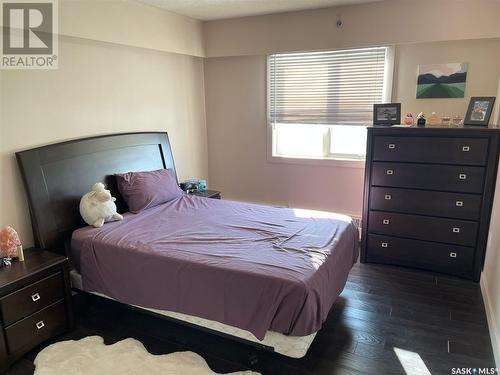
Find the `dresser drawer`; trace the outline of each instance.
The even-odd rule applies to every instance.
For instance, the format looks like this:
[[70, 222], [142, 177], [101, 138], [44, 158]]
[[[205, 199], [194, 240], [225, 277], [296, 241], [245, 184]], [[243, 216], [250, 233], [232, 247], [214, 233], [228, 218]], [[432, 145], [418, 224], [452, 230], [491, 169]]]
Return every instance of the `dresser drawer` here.
[[478, 226], [477, 222], [466, 221], [453, 219], [447, 219], [424, 216], [401, 214], [389, 212], [370, 211], [369, 215], [368, 230], [369, 233], [383, 234], [409, 238], [448, 243], [466, 246], [475, 246]]
[[369, 235], [367, 242], [367, 261], [394, 264], [398, 265], [416, 267], [434, 271], [445, 272], [466, 277], [471, 277], [474, 253], [474, 248], [453, 245], [449, 245], [417, 240], [404, 239], [387, 236], [377, 235]]
[[46, 340], [64, 332], [67, 326], [66, 313], [65, 305], [63, 299], [17, 322], [6, 329], [6, 335], [8, 347], [11, 353], [30, 349]]
[[408, 137], [386, 136], [375, 136], [374, 139], [373, 161], [392, 161], [447, 164], [472, 165], [485, 165], [487, 161], [488, 147], [488, 139], [478, 138], [451, 138], [429, 137]]
[[458, 166], [397, 163], [374, 162], [372, 166], [372, 177], [371, 184], [377, 186], [398, 187], [420, 189], [474, 193], [482, 193], [483, 187], [484, 167]]
[[425, 215], [474, 220], [479, 219], [482, 196], [478, 195], [419, 190], [404, 189], [381, 187], [372, 187], [370, 194], [370, 209], [375, 210], [390, 211], [404, 213], [409, 213]]
[[47, 306], [52, 303], [62, 298], [64, 294], [64, 287], [61, 273], [57, 273], [23, 288], [18, 290], [0, 299], [0, 309], [1, 309], [5, 327], [24, 317]]

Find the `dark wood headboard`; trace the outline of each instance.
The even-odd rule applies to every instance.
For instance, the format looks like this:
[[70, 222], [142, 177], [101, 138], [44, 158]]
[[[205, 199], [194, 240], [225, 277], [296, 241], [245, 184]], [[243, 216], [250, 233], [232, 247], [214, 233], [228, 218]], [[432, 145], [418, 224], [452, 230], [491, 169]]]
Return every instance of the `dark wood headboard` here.
[[114, 174], [119, 173], [155, 170], [165, 168], [175, 169], [174, 162], [167, 133], [149, 133], [131, 133], [94, 137], [54, 144], [16, 153], [17, 159], [23, 178], [28, 197], [35, 243], [37, 247], [64, 254], [71, 234], [74, 230], [86, 225], [79, 214], [79, 202], [82, 195], [90, 190], [95, 182], [103, 182], [117, 199], [118, 213], [129, 211], [117, 190]]

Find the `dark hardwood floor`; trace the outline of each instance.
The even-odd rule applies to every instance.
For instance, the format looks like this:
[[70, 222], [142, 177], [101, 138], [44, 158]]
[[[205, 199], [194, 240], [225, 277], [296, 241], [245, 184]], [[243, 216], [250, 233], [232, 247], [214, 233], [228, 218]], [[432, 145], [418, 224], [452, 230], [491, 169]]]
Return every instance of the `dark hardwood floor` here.
[[[278, 375], [309, 374], [319, 375], [346, 374], [412, 374], [452, 374], [452, 368], [495, 367], [483, 303], [480, 291], [479, 284], [437, 274], [395, 267], [369, 264], [357, 264], [352, 271], [344, 291], [332, 308], [328, 318], [312, 345], [306, 357], [297, 360], [261, 350], [250, 346], [123, 308], [113, 303], [92, 297], [75, 296], [78, 329], [58, 339], [78, 339], [90, 335], [101, 335], [109, 345], [130, 336], [141, 341], [152, 354], [162, 354], [176, 351], [191, 350], [202, 355], [214, 371], [223, 373], [252, 368], [264, 374]], [[33, 361], [39, 348], [15, 364], [9, 374], [33, 374]], [[250, 365], [249, 357], [259, 359], [256, 364]]]

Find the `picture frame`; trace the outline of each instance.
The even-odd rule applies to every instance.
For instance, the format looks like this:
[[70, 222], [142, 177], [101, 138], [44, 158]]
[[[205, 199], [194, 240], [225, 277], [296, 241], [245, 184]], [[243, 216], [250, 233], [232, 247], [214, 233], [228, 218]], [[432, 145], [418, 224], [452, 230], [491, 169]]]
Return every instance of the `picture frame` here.
[[401, 123], [401, 103], [386, 103], [384, 104], [374, 104], [373, 111], [373, 124], [376, 125], [388, 126], [397, 125]]
[[416, 99], [422, 99], [451, 98], [464, 98], [465, 93], [468, 69], [468, 63], [450, 63], [424, 64], [418, 66], [417, 84]]
[[492, 113], [496, 97], [471, 97], [467, 111], [464, 121], [464, 125], [481, 126], [487, 127]]

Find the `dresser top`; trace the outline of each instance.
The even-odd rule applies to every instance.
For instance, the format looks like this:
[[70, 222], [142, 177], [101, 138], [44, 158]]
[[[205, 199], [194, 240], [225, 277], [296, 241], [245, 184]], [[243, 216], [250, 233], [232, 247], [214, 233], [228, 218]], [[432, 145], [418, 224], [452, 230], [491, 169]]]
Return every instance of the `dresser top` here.
[[496, 132], [500, 132], [500, 125], [489, 125], [488, 127], [478, 126], [466, 126], [444, 125], [440, 124], [438, 125], [433, 125], [419, 126], [415, 125], [411, 126], [402, 125], [384, 126], [378, 125], [370, 126], [367, 128], [378, 129], [405, 130], [412, 131], [431, 130], [462, 131]]
[[378, 135], [397, 136], [420, 136], [453, 137], [483, 137], [487, 138], [500, 136], [500, 128], [493, 126], [486, 127], [474, 126], [461, 126], [463, 127], [437, 125], [421, 127], [415, 125], [413, 126], [369, 126], [367, 131]]
[[28, 249], [24, 251], [25, 257], [25, 261], [21, 262], [17, 260], [13, 260], [11, 266], [5, 266], [0, 268], [0, 288], [6, 287], [32, 275], [59, 264], [64, 262], [68, 259], [66, 257], [51, 252], [38, 249]]

